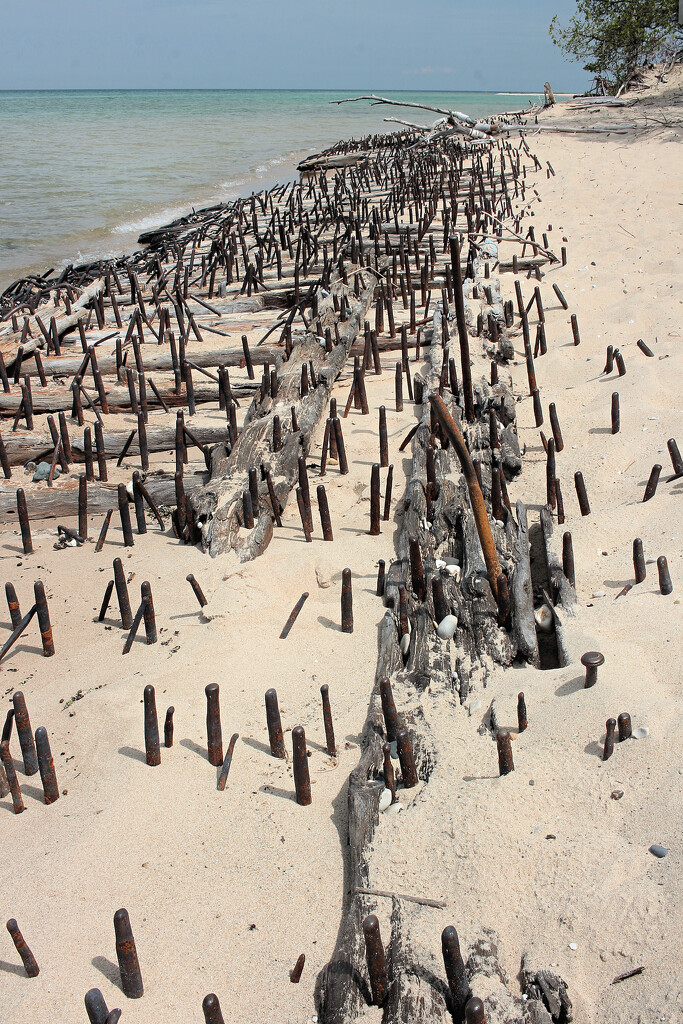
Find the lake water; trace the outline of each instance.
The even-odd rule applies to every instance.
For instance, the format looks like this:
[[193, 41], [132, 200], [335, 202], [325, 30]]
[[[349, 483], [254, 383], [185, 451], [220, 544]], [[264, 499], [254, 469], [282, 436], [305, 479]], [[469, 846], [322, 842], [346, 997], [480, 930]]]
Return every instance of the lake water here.
[[[235, 198], [292, 178], [301, 156], [323, 149], [341, 139], [397, 129], [382, 120], [392, 115], [426, 124], [437, 118], [434, 113], [373, 106], [366, 102], [333, 105], [330, 101], [354, 94], [317, 91], [192, 90], [188, 91], [0, 91], [0, 291], [22, 274], [132, 251], [141, 231], [164, 223], [195, 208]], [[543, 97], [513, 94], [479, 93], [393, 93], [390, 97], [460, 110], [478, 118], [505, 110], [518, 110]]]

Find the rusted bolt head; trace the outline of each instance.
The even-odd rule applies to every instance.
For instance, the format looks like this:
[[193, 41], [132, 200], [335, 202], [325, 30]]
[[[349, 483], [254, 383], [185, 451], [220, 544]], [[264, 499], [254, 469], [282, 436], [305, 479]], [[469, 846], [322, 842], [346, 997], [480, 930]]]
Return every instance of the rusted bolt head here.
[[594, 651], [589, 651], [584, 654], [581, 659], [581, 663], [586, 669], [585, 689], [592, 686], [597, 682], [597, 672], [599, 667], [604, 663], [605, 659], [602, 653]]

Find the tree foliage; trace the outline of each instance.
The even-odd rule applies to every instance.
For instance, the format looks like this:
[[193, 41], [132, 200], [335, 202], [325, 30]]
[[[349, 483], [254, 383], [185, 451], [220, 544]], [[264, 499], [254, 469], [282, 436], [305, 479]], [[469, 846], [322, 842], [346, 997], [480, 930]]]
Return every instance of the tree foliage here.
[[557, 16], [553, 17], [549, 31], [553, 42], [571, 58], [583, 62], [584, 69], [596, 75], [615, 88], [630, 78], [636, 69], [650, 60], [656, 59], [673, 40], [677, 32], [679, 0], [577, 0], [577, 13], [571, 17], [567, 26], [560, 25]]

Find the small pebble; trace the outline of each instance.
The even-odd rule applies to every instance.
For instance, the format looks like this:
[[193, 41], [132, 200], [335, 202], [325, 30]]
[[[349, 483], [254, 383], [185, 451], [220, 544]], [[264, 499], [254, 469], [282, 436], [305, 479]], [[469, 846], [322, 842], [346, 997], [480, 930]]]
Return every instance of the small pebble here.
[[602, 598], [606, 596], [605, 592], [602, 590], [597, 590], [593, 592], [592, 593], [591, 597], [596, 598]]
[[534, 786], [535, 785], [535, 781], [533, 780], [529, 780], [529, 784], [530, 786]]
[[654, 844], [649, 847], [649, 851], [656, 857], [660, 859], [664, 858], [669, 853], [668, 849], [661, 846], [657, 844]]
[[458, 620], [456, 616], [449, 614], [442, 619], [437, 628], [437, 633], [440, 638], [447, 640], [452, 638], [457, 628]]
[[392, 800], [391, 796], [391, 792], [388, 788], [384, 788], [380, 794], [379, 803], [379, 811], [382, 812], [387, 810], [391, 806]]
[[616, 801], [621, 799], [624, 795], [624, 790], [616, 789], [611, 792], [611, 798]]
[[574, 950], [576, 950], [578, 947], [577, 943], [569, 943], [569, 949]]

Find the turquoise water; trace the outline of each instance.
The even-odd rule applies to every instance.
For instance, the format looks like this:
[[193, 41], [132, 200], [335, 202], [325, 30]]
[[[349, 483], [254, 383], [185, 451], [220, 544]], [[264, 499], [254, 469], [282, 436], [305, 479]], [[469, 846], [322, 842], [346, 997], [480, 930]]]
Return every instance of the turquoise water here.
[[[397, 128], [383, 123], [383, 117], [393, 115], [427, 124], [438, 116], [429, 112], [373, 107], [367, 103], [332, 105], [330, 101], [353, 93], [288, 91], [110, 91], [0, 92], [0, 290], [21, 274], [133, 250], [140, 232], [199, 207], [238, 197], [293, 177], [298, 159], [342, 139]], [[538, 96], [486, 93], [394, 93], [390, 96], [466, 112], [476, 117], [525, 107]]]

